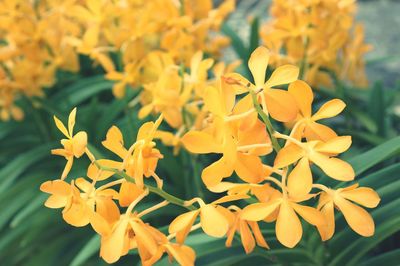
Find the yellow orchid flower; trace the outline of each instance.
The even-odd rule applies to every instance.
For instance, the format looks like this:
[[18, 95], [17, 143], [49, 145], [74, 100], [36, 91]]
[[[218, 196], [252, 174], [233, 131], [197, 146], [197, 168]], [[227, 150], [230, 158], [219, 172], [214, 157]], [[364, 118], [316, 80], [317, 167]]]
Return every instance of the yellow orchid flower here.
[[[291, 182], [293, 182], [293, 187], [298, 187], [303, 194], [311, 189], [312, 181], [310, 166], [311, 161], [315, 164], [329, 176], [337, 180], [344, 181], [350, 181], [354, 179], [355, 175], [353, 168], [349, 163], [334, 157], [335, 156], [347, 150], [351, 144], [351, 136], [343, 136], [334, 138], [326, 142], [316, 141], [304, 142], [300, 142], [289, 137], [288, 140], [292, 142], [280, 150], [275, 158], [274, 167], [281, 168], [291, 165], [298, 161], [299, 161], [289, 177], [289, 187]], [[281, 134], [277, 134], [278, 137], [287, 138]]]
[[221, 198], [206, 205], [203, 200], [199, 198], [195, 198], [193, 201], [197, 201], [201, 207], [199, 209], [187, 212], [176, 217], [171, 223], [168, 230], [170, 234], [176, 234], [176, 240], [180, 245], [184, 242], [190, 231], [197, 217], [200, 215], [200, 225], [204, 232], [208, 235], [215, 237], [220, 237], [224, 236], [227, 232], [229, 227], [229, 223], [227, 219], [222, 212], [218, 207], [218, 204], [220, 204], [228, 202], [245, 198], [249, 197], [245, 195], [229, 195]]
[[135, 179], [135, 183], [140, 187], [143, 187], [143, 176], [148, 177], [153, 176], [160, 185], [158, 178], [155, 174], [155, 169], [159, 159], [163, 157], [158, 149], [154, 148], [155, 143], [152, 141], [156, 133], [156, 131], [162, 120], [162, 116], [160, 116], [155, 123], [151, 122], [144, 123], [139, 130], [137, 136], [137, 141], [127, 150], [124, 146], [123, 136], [120, 130], [115, 126], [111, 127], [107, 133], [106, 140], [102, 142], [103, 146], [117, 155], [123, 160], [121, 162], [105, 159], [98, 160], [89, 166], [87, 175], [90, 179], [98, 175], [97, 180], [104, 180], [115, 174], [114, 172], [105, 170], [106, 171], [100, 170], [96, 163], [104, 167], [125, 170], [127, 174]]
[[334, 99], [324, 103], [316, 113], [312, 116], [312, 111], [313, 93], [311, 87], [303, 81], [299, 80], [290, 84], [288, 91], [294, 97], [299, 108], [299, 112], [290, 136], [300, 140], [304, 137], [309, 141], [314, 140], [318, 140], [327, 141], [338, 136], [331, 128], [316, 122], [319, 120], [333, 117], [339, 114], [346, 106], [342, 100], [338, 99]]
[[73, 163], [74, 157], [79, 158], [84, 154], [86, 148], [87, 142], [87, 135], [85, 131], [81, 131], [74, 135], [73, 130], [75, 125], [76, 111], [75, 107], [71, 112], [68, 119], [68, 130], [60, 120], [55, 116], [54, 117], [55, 122], [57, 127], [67, 138], [60, 141], [64, 148], [62, 149], [53, 149], [52, 154], [63, 156], [67, 159], [67, 163], [61, 176], [61, 179], [65, 179], [70, 171]]
[[92, 184], [91, 184], [82, 178], [78, 178], [75, 182], [73, 181], [69, 184], [62, 180], [46, 181], [40, 187], [41, 191], [51, 194], [45, 203], [45, 206], [51, 208], [64, 208], [62, 212], [64, 220], [71, 225], [79, 227], [85, 226], [90, 223], [95, 231], [102, 235], [108, 234], [110, 230], [110, 225], [119, 219], [119, 209], [112, 199], [117, 195], [117, 192], [111, 189], [102, 188], [94, 189]]
[[241, 215], [242, 219], [250, 221], [260, 221], [276, 213], [276, 219], [275, 230], [278, 241], [287, 247], [292, 248], [300, 241], [303, 233], [302, 226], [300, 221], [298, 215], [302, 217], [306, 221], [311, 224], [317, 226], [321, 226], [325, 223], [324, 216], [316, 209], [311, 207], [298, 204], [298, 201], [281, 194], [281, 196], [267, 202], [256, 203], [249, 205], [242, 210]]
[[[253, 84], [239, 74], [227, 75], [227, 79], [240, 84], [249, 90], [249, 89], [257, 93], [258, 99], [261, 103], [265, 112], [275, 119], [282, 122], [288, 122], [295, 119], [297, 114], [297, 106], [295, 101], [291, 94], [284, 90], [273, 88], [280, 85], [288, 84], [297, 80], [299, 74], [299, 70], [296, 66], [290, 65], [284, 65], [277, 68], [271, 75], [269, 79], [265, 82], [265, 76], [270, 56], [270, 52], [267, 48], [260, 46], [252, 53], [248, 62], [248, 66], [254, 78], [254, 84]], [[246, 92], [243, 88], [241, 92]]]
[[319, 232], [323, 241], [330, 239], [333, 235], [335, 230], [335, 223], [334, 210], [335, 208], [340, 211], [351, 228], [357, 233], [363, 236], [368, 237], [373, 235], [375, 227], [374, 222], [370, 214], [358, 205], [360, 205], [369, 208], [374, 208], [380, 203], [380, 197], [373, 189], [365, 187], [359, 187], [357, 183], [348, 187], [342, 188], [335, 190], [325, 188], [321, 194], [319, 200], [318, 208], [322, 213], [325, 216], [326, 224], [318, 226]]
[[222, 212], [229, 222], [230, 225], [227, 234], [227, 239], [225, 244], [228, 248], [232, 246], [233, 237], [237, 231], [240, 235], [242, 244], [245, 250], [246, 254], [251, 253], [254, 249], [256, 244], [261, 247], [269, 249], [269, 247], [262, 234], [257, 222], [251, 221], [247, 221], [241, 218], [241, 214], [242, 210], [236, 206], [232, 206], [227, 209], [220, 206], [218, 207]]

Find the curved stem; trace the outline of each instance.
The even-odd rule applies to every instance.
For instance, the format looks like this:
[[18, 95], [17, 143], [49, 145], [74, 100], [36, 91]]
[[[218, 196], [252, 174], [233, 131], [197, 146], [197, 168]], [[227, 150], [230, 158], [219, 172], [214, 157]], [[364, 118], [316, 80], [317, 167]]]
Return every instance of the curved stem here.
[[257, 112], [260, 116], [262, 120], [266, 126], [268, 132], [270, 136], [273, 147], [276, 152], [278, 152], [281, 148], [281, 147], [274, 135], [275, 131], [276, 132], [271, 123], [268, 117], [262, 109], [260, 105], [257, 100], [257, 96], [255, 92], [251, 90], [250, 89], [250, 93], [253, 101], [254, 108], [255, 107]]

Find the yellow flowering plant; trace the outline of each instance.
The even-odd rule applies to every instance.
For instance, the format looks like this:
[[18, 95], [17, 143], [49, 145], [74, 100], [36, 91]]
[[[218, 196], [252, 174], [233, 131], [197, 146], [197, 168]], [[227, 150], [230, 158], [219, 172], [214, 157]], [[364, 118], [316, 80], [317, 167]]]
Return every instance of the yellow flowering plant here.
[[[355, 22], [356, 0], [307, 0], [271, 1], [270, 20], [259, 29], [260, 16], [251, 20], [249, 42], [240, 40], [245, 27], [231, 28], [236, 16], [228, 17], [237, 7], [239, 16], [246, 8], [263, 6], [263, 1], [205, 0], [99, 0], [35, 1], [11, 0], [0, 2], [0, 208], [0, 262], [9, 265], [95, 265], [107, 263], [121, 265], [195, 265], [379, 265], [397, 265], [400, 254], [396, 240], [400, 227], [398, 171], [400, 144], [397, 93], [378, 84], [364, 90], [356, 89], [365, 85], [364, 55], [371, 47], [365, 44], [363, 27]], [[236, 60], [226, 48], [233, 49], [240, 60]]]
[[[270, 9], [271, 19], [262, 26], [260, 34], [265, 46], [271, 49], [271, 62], [275, 67], [287, 63], [298, 65], [301, 69], [301, 77], [313, 87], [334, 87], [334, 83], [338, 80], [351, 83], [359, 87], [367, 87], [368, 81], [365, 72], [365, 66], [364, 55], [371, 50], [372, 46], [364, 42], [364, 26], [356, 22], [355, 15], [357, 7], [356, 1], [338, 0], [297, 1], [273, 0]], [[284, 55], [280, 52], [284, 50]]]
[[[191, 86], [188, 94], [183, 101], [176, 100], [171, 107], [153, 97], [151, 110], [160, 114], [156, 121], [143, 123], [138, 131], [136, 141], [126, 146], [122, 132], [115, 126], [111, 127], [102, 143], [105, 148], [119, 156], [118, 160], [96, 158], [88, 143], [85, 132], [73, 133], [76, 109], [71, 112], [68, 121], [68, 129], [55, 117], [56, 125], [68, 139], [62, 140], [64, 149], [52, 151], [54, 155], [63, 155], [68, 162], [61, 178], [43, 183], [40, 189], [50, 195], [45, 204], [48, 208], [63, 208], [62, 214], [65, 221], [74, 226], [81, 227], [89, 224], [101, 237], [100, 255], [107, 263], [114, 263], [132, 250], [137, 250], [143, 265], [153, 265], [165, 254], [182, 265], [194, 265], [197, 252], [185, 243], [188, 236], [200, 228], [208, 236], [227, 239], [225, 245], [230, 247], [237, 232], [246, 253], [251, 253], [256, 245], [269, 250], [268, 237], [259, 227], [266, 223], [274, 223], [276, 238], [284, 247], [294, 248], [303, 237], [303, 228], [300, 218], [316, 228], [323, 242], [329, 240], [335, 232], [334, 210], [342, 213], [350, 228], [360, 235], [366, 237], [374, 235], [375, 225], [369, 213], [363, 207], [374, 208], [380, 203], [380, 197], [373, 189], [356, 184], [340, 188], [327, 186], [315, 179], [314, 166], [318, 167], [329, 177], [335, 180], [348, 182], [354, 180], [355, 173], [351, 165], [336, 157], [350, 148], [351, 136], [339, 136], [331, 129], [314, 121], [337, 116], [346, 105], [340, 100], [332, 100], [323, 105], [315, 114], [311, 115], [313, 91], [304, 81], [298, 80], [299, 71], [296, 66], [286, 65], [277, 68], [265, 83], [265, 74], [271, 51], [261, 46], [253, 52], [248, 63], [254, 79], [254, 84], [237, 73], [225, 73], [214, 82], [201, 85], [197, 94], [192, 79], [185, 81], [186, 75], [167, 75], [154, 85], [161, 89], [179, 86]], [[216, 199], [211, 201], [198, 197], [182, 199], [167, 192], [164, 188], [165, 179], [157, 174], [157, 163], [164, 158], [154, 141], [158, 138], [172, 146], [182, 146], [190, 152], [196, 154], [220, 154], [219, 158], [202, 170], [201, 179], [208, 190], [217, 194]], [[170, 204], [177, 205], [187, 209], [173, 219], [166, 233], [146, 222], [146, 216]], [[80, 158], [84, 153], [90, 159], [86, 177], [68, 176], [74, 157]], [[172, 128], [178, 129], [175, 142], [168, 142], [169, 135], [159, 130], [163, 120]], [[292, 128], [287, 134], [276, 131], [273, 120], [292, 124]], [[162, 200], [145, 208], [137, 208], [152, 194], [156, 194]], [[191, 73], [198, 69], [195, 64], [201, 65], [203, 61], [193, 58]], [[166, 94], [153, 88], [152, 92], [162, 97], [175, 95]], [[273, 164], [266, 164], [265, 156], [273, 156]], [[190, 111], [193, 100], [197, 101], [195, 111]], [[289, 90], [282, 89], [282, 84], [289, 84]], [[167, 119], [171, 112], [177, 114]]]

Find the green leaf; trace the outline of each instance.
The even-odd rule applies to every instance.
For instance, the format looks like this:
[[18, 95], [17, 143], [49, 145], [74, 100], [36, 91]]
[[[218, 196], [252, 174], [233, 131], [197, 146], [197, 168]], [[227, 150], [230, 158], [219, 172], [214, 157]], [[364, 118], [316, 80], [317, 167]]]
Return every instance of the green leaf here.
[[55, 145], [55, 143], [47, 143], [20, 155], [14, 159], [2, 169], [0, 171], [0, 194], [11, 185], [18, 176], [28, 169], [32, 165], [46, 157], [50, 155], [50, 151]]
[[100, 245], [100, 238], [97, 234], [91, 238], [83, 248], [79, 252], [71, 263], [70, 266], [76, 266], [85, 265], [85, 262], [97, 252], [99, 251]]
[[393, 266], [398, 265], [400, 260], [400, 248], [379, 255], [375, 257], [369, 259], [361, 263], [360, 266], [374, 266], [378, 265]]
[[245, 45], [241, 39], [237, 34], [228, 24], [224, 23], [221, 28], [222, 33], [223, 33], [230, 38], [232, 47], [240, 59], [245, 63], [248, 61], [248, 56], [247, 52], [248, 50]]
[[353, 167], [357, 175], [361, 174], [373, 166], [383, 161], [392, 155], [397, 154], [400, 150], [400, 135], [376, 147], [371, 149], [368, 151], [349, 160], [349, 162]]
[[251, 25], [250, 34], [250, 41], [249, 46], [248, 57], [259, 45], [259, 18], [257, 17], [255, 18], [254, 18]]

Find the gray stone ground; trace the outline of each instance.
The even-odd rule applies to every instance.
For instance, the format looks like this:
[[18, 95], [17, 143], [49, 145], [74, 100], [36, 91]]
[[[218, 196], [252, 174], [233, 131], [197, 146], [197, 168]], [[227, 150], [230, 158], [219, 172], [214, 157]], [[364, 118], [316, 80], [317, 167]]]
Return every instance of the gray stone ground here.
[[[400, 78], [400, 0], [365, 0], [363, 1], [358, 1], [358, 6], [357, 19], [365, 24], [366, 36], [366, 41], [374, 46], [374, 50], [367, 54], [366, 59], [371, 62], [367, 67], [368, 78], [371, 82], [382, 81], [389, 87], [393, 86]], [[247, 19], [250, 16], [257, 16], [264, 20], [268, 19], [268, 10], [271, 0], [239, 0], [236, 12], [229, 18], [228, 22], [231, 27], [237, 31], [243, 40], [248, 40], [249, 30]], [[227, 51], [227, 57], [233, 56], [233, 51]], [[375, 59], [386, 58], [383, 62]]]

